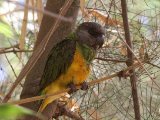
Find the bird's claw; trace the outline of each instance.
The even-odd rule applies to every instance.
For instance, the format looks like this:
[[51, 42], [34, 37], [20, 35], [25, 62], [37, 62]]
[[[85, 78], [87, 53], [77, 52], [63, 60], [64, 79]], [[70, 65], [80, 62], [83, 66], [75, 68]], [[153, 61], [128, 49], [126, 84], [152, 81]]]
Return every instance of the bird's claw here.
[[68, 83], [68, 86], [70, 89], [68, 93], [70, 94], [73, 93], [77, 91], [76, 85], [74, 83], [70, 83], [69, 85]]
[[87, 90], [89, 87], [87, 82], [83, 82], [81, 85], [81, 90]]

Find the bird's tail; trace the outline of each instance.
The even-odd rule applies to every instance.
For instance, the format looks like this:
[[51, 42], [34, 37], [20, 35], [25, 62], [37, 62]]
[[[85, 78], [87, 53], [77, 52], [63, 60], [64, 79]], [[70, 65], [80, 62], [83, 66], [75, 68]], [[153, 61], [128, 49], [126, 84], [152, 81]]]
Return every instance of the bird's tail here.
[[[61, 94], [50, 96], [46, 98], [42, 101], [42, 103], [38, 111], [38, 112], [42, 112], [46, 107], [46, 106], [55, 100], [65, 95], [67, 93], [61, 93]], [[48, 87], [44, 90], [45, 92], [43, 93], [48, 94], [53, 94], [63, 90], [65, 88], [61, 88], [59, 85], [53, 84], [55, 85], [52, 85]]]

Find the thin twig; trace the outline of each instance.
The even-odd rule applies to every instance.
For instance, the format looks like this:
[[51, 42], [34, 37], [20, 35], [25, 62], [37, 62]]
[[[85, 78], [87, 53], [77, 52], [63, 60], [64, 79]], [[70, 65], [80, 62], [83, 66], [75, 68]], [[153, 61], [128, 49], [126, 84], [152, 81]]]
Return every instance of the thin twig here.
[[[5, 57], [12, 70], [15, 77], [17, 78], [17, 76], [15, 71], [13, 67], [8, 58], [6, 54], [5, 53]], [[23, 86], [20, 82], [20, 86], [23, 87]]]
[[101, 58], [97, 57], [99, 58], [95, 58], [95, 59], [105, 61], [118, 62], [116, 63], [121, 62], [123, 63], [127, 61], [125, 60], [113, 59]]
[[[38, 96], [27, 98], [16, 101], [7, 102], [10, 104], [22, 104], [35, 101], [43, 99], [46, 99], [47, 97], [54, 96], [64, 93], [68, 92], [70, 89], [69, 88], [55, 93], [53, 94], [49, 94]], [[119, 76], [119, 75], [121, 71], [119, 72], [117, 72], [113, 74], [99, 79], [91, 81], [92, 82], [88, 82], [88, 85], [91, 86], [98, 84], [107, 80], [110, 80], [115, 77]], [[131, 66], [127, 67], [128, 68], [121, 70], [124, 72], [126, 72], [134, 68], [136, 68], [140, 67], [139, 64], [140, 63], [136, 63]], [[77, 89], [80, 89], [81, 87], [82, 86], [77, 86]]]
[[12, 48], [19, 48], [19, 44], [15, 44], [17, 45], [11, 45], [10, 47], [0, 48], [0, 51], [4, 51]]
[[0, 50], [0, 54], [12, 53], [25, 52], [33, 52], [33, 50], [18, 50], [12, 49], [14, 50]]
[[150, 62], [145, 62], [148, 64], [152, 65], [154, 67], [158, 67], [156, 68], [160, 69], [160, 66], [154, 64]]
[[17, 79], [17, 77], [16, 73], [13, 67], [8, 58], [6, 54], [5, 53], [5, 57], [12, 70], [14, 74], [14, 75]]

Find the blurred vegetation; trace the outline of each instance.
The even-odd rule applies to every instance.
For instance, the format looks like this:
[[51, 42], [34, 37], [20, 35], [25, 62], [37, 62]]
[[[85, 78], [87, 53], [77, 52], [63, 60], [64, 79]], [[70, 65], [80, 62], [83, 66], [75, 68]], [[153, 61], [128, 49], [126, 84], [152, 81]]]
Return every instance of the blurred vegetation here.
[[1, 120], [14, 120], [23, 115], [24, 114], [30, 114], [31, 116], [32, 112], [24, 108], [12, 105], [7, 104], [9, 105], [5, 104], [4, 105], [0, 105], [0, 112]]
[[[0, 106], [0, 116], [1, 116], [0, 120], [15, 120], [20, 118], [24, 115], [35, 115], [33, 114], [37, 115], [32, 111], [31, 110], [15, 105], [7, 104], [3, 104], [1, 105]], [[39, 114], [40, 115], [36, 114], [41, 117], [38, 118], [43, 119], [45, 118], [43, 116]]]
[[[127, 0], [128, 10], [128, 15], [131, 37], [134, 49], [133, 51], [139, 60], [144, 61], [145, 59], [144, 67], [148, 72], [148, 73], [142, 68], [140, 67], [136, 69], [136, 75], [138, 78], [137, 82], [141, 117], [144, 120], [160, 120], [160, 88], [159, 90], [160, 82], [160, 36], [160, 0]], [[23, 17], [24, 11], [23, 6], [8, 2], [5, 0], [1, 0], [0, 3], [0, 86], [0, 98], [3, 99], [5, 94], [6, 94], [21, 70], [24, 66], [32, 53], [33, 48], [39, 28], [38, 19], [36, 11], [29, 10], [27, 23], [27, 27], [25, 35], [25, 40], [24, 49], [19, 48], [22, 23], [23, 23]], [[123, 26], [122, 27], [121, 7], [120, 0], [86, 0], [85, 5], [85, 10], [89, 12], [84, 13], [80, 11], [78, 16], [77, 25], [86, 20], [98, 22], [104, 26], [106, 31], [105, 44], [103, 48], [98, 52], [97, 58], [103, 58], [103, 60], [95, 59], [92, 66], [92, 73], [87, 81], [89, 81], [104, 77], [127, 68], [125, 61], [127, 59], [126, 46], [123, 40], [125, 40]], [[131, 87], [129, 78], [121, 78], [116, 77], [111, 80], [104, 82], [92, 87], [86, 92], [79, 91], [71, 96], [71, 101], [72, 105], [68, 108], [75, 108], [74, 111], [81, 114], [86, 120], [100, 119], [105, 120], [134, 120], [133, 99], [132, 101]], [[6, 106], [0, 105], [0, 117], [3, 116], [7, 120], [9, 116], [17, 117], [17, 114], [25, 113], [30, 114], [30, 111], [14, 106]], [[12, 100], [18, 100], [23, 86], [23, 81], [16, 89], [12, 96]], [[109, 23], [105, 20], [112, 20], [119, 24]], [[150, 77], [150, 76], [154, 78], [154, 82]], [[24, 52], [20, 51], [27, 50]]]

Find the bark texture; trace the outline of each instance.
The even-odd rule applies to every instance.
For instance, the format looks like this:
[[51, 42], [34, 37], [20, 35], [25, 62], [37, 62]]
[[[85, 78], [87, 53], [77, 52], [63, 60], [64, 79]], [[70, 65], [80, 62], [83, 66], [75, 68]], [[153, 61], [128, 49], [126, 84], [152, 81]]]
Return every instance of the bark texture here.
[[[67, 12], [66, 17], [70, 17], [74, 18], [74, 22], [71, 23], [65, 22], [62, 21], [59, 26], [50, 38], [45, 51], [41, 58], [39, 59], [33, 68], [27, 76], [25, 80], [24, 86], [21, 95], [21, 99], [27, 98], [35, 96], [39, 94], [39, 85], [40, 79], [42, 75], [48, 55], [53, 46], [58, 42], [60, 42], [65, 36], [71, 32], [74, 25], [75, 25], [75, 21], [77, 17], [78, 13], [79, 5], [79, 0], [74, 0], [74, 1], [71, 6]], [[35, 47], [37, 47], [41, 42], [49, 31], [53, 25], [56, 19], [57, 18], [53, 19], [52, 17], [45, 15], [44, 15], [42, 20], [39, 33], [37, 39]], [[66, 0], [48, 0], [45, 9], [47, 10], [58, 14], [64, 4]], [[35, 111], [37, 111], [39, 107], [38, 101], [34, 102], [28, 103], [22, 105], [22, 106], [26, 107]], [[53, 114], [54, 105], [50, 105], [47, 109], [45, 109], [44, 113], [47, 118], [51, 118]], [[27, 116], [23, 119], [27, 120], [31, 120], [35, 119], [35, 118]]]

